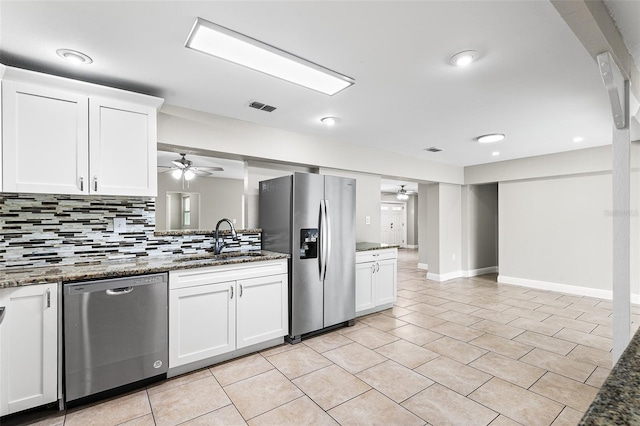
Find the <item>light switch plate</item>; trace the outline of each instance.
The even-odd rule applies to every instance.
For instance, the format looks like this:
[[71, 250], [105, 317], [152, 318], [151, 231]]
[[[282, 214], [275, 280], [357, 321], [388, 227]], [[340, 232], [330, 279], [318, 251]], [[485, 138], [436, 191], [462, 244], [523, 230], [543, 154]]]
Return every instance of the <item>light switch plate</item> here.
[[371, 221], [371, 217], [369, 216], [367, 216], [366, 215], [365, 220], [366, 225], [370, 225]]
[[114, 233], [119, 233], [126, 232], [126, 218], [118, 217], [117, 217], [113, 219], [113, 225]]

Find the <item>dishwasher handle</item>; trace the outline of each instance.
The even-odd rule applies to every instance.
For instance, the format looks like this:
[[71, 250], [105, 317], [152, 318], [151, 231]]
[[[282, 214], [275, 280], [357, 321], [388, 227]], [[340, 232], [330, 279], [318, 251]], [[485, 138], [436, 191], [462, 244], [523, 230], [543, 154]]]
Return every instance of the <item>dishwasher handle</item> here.
[[111, 289], [107, 289], [106, 292], [107, 295], [114, 296], [122, 295], [130, 293], [133, 291], [133, 286], [128, 286], [130, 287], [124, 287]]
[[0, 324], [1, 324], [4, 318], [6, 310], [6, 307], [0, 307]]

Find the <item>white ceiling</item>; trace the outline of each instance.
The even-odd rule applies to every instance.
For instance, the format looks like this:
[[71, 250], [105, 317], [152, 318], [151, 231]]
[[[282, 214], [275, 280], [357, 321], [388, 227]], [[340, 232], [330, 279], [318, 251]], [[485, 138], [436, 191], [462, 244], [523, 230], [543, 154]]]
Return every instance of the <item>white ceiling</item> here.
[[[595, 63], [549, 1], [253, 1], [4, 1], [0, 1], [0, 61], [7, 64], [163, 96], [166, 103], [267, 125], [457, 165], [470, 165], [610, 144], [612, 122], [607, 97]], [[185, 48], [184, 43], [196, 17], [207, 19], [354, 78], [357, 84], [331, 97], [277, 79]], [[56, 56], [57, 48], [77, 49], [93, 57], [94, 64], [74, 68]], [[479, 60], [465, 69], [454, 68], [447, 61], [452, 54], [470, 48], [480, 52]], [[501, 143], [479, 146], [473, 138], [491, 132], [505, 133], [508, 137]], [[252, 99], [278, 107], [272, 114], [246, 107]], [[318, 120], [325, 116], [340, 116], [341, 124], [325, 129]], [[445, 151], [431, 154], [422, 150], [433, 145]], [[573, 137], [582, 135], [584, 142], [574, 144]]]

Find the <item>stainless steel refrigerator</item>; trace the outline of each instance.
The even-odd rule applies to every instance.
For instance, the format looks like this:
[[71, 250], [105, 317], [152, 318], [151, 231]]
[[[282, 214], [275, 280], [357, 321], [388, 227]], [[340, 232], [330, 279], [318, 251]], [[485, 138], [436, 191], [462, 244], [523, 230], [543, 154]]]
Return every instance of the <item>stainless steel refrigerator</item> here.
[[266, 250], [290, 254], [289, 269], [289, 332], [288, 341], [298, 343], [304, 335], [340, 324], [352, 325], [355, 317], [355, 203], [356, 183], [353, 179], [324, 175], [297, 172], [293, 175], [259, 182], [259, 225], [262, 230], [262, 248]]

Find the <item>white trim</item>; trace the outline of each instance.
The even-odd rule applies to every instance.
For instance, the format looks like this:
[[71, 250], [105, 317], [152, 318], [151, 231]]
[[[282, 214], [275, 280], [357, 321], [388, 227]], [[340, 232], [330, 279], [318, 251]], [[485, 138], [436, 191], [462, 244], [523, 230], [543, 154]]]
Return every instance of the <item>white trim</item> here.
[[[612, 300], [612, 291], [610, 290], [596, 289], [585, 287], [549, 282], [499, 275], [497, 281], [502, 284], [506, 284], [515, 285], [543, 290], [547, 290], [564, 293], [591, 297], [609, 300]], [[634, 294], [632, 298], [633, 303], [640, 303], [640, 295]]]
[[418, 263], [418, 269], [424, 270], [428, 270], [428, 264], [426, 263]]
[[406, 245], [406, 248], [409, 249], [418, 249], [418, 245]]
[[440, 282], [463, 277], [465, 272], [461, 270], [457, 270], [459, 271], [455, 271], [439, 275], [440, 274], [427, 273], [427, 279]]
[[490, 266], [492, 267], [487, 267], [471, 270], [469, 270], [463, 271], [465, 277], [473, 277], [486, 274], [496, 273], [500, 272], [498, 266]]

